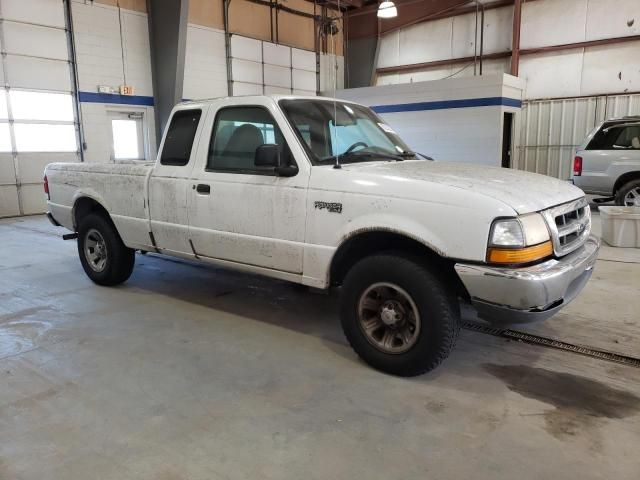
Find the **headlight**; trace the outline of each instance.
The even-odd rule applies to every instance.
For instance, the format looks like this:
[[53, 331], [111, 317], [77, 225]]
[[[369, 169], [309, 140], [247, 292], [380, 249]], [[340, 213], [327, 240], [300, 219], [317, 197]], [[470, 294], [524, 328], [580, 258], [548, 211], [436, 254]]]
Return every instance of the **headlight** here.
[[487, 261], [491, 263], [506, 264], [521, 264], [533, 262], [549, 256], [553, 253], [553, 248], [545, 221], [540, 214], [534, 213], [515, 218], [495, 220], [492, 225], [487, 253]]
[[518, 219], [508, 219], [504, 220], [498, 220], [493, 223], [489, 245], [493, 246], [524, 247], [525, 245], [525, 239], [522, 226]]

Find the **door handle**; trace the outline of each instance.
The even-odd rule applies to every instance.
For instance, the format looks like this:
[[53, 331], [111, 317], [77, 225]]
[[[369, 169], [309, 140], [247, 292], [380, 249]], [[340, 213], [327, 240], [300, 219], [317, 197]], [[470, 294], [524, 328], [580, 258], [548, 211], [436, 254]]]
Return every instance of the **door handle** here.
[[195, 187], [198, 194], [209, 195], [211, 190], [211, 189], [210, 185], [206, 184], [199, 184]]

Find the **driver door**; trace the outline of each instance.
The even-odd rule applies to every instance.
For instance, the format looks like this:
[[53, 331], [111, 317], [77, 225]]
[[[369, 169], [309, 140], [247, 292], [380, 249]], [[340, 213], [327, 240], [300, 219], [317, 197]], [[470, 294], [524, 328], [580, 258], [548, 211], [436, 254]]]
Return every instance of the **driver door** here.
[[279, 144], [284, 161], [294, 162], [289, 145], [294, 140], [292, 134], [286, 139], [269, 109], [264, 105], [251, 104], [223, 107], [212, 113], [205, 128], [198, 165], [194, 171], [190, 193], [190, 233], [195, 255], [297, 274], [302, 274], [303, 261], [308, 179], [308, 169], [302, 167], [294, 177], [279, 177], [274, 170], [254, 166], [255, 149], [262, 144]]

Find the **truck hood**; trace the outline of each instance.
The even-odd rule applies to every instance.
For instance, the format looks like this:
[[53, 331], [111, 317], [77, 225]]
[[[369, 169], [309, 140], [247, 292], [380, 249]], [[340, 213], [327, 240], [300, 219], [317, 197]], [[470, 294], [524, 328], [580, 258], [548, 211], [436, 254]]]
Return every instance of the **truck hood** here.
[[490, 197], [506, 204], [520, 214], [543, 210], [550, 207], [577, 199], [585, 195], [581, 190], [565, 181], [542, 175], [518, 170], [472, 164], [415, 160], [406, 160], [398, 162], [374, 162], [347, 164], [342, 167], [354, 173], [404, 179], [409, 182], [422, 182], [442, 185], [467, 190]]

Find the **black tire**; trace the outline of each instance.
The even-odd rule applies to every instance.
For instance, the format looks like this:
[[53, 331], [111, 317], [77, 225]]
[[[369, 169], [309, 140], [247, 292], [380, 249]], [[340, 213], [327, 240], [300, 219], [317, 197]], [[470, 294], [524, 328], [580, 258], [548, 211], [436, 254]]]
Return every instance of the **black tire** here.
[[[383, 253], [368, 257], [360, 261], [349, 270], [343, 283], [341, 302], [341, 319], [344, 332], [353, 349], [366, 363], [383, 372], [405, 377], [420, 375], [437, 367], [450, 353], [455, 344], [460, 328], [460, 308], [455, 291], [439, 278], [430, 268], [407, 256], [391, 253]], [[402, 353], [387, 353], [374, 346], [361, 325], [359, 311], [361, 297], [381, 282], [399, 286], [411, 299], [419, 314], [419, 327], [416, 331], [412, 346]]]
[[635, 189], [640, 190], [640, 179], [636, 179], [628, 182], [621, 186], [618, 190], [615, 195], [615, 204], [619, 206], [625, 206], [625, 198], [629, 192]]
[[[103, 215], [92, 213], [83, 218], [79, 223], [78, 230], [78, 239], [77, 243], [80, 260], [83, 268], [88, 277], [97, 284], [105, 286], [113, 286], [125, 282], [131, 275], [135, 261], [135, 251], [125, 246], [111, 221]], [[101, 247], [106, 253], [103, 263], [100, 268], [91, 265], [90, 254], [84, 246], [94, 241], [96, 237], [102, 238]], [[89, 238], [90, 232], [93, 238]]]

